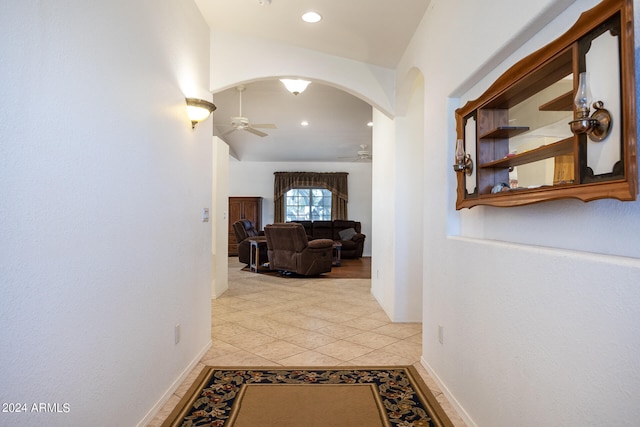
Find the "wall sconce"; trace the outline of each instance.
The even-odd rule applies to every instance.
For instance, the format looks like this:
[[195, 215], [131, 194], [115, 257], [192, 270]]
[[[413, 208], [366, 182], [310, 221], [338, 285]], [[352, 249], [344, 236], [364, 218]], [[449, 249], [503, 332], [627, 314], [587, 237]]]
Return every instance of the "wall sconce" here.
[[456, 142], [456, 149], [455, 154], [456, 162], [453, 166], [454, 172], [465, 172], [469, 177], [473, 171], [473, 162], [469, 154], [465, 154], [462, 139], [458, 139]]
[[213, 103], [204, 100], [193, 98], [186, 98], [187, 108], [187, 112], [192, 123], [192, 129], [195, 129], [195, 126], [200, 122], [208, 118], [211, 113], [217, 108]]
[[303, 92], [311, 82], [309, 81], [298, 79], [281, 79], [280, 81], [284, 84], [288, 91], [295, 95], [297, 95]]
[[589, 116], [592, 98], [588, 83], [588, 75], [586, 71], [579, 74], [579, 80], [578, 89], [574, 101], [576, 109], [576, 119], [569, 123], [572, 132], [577, 135], [586, 133], [591, 141], [598, 142], [604, 140], [608, 135], [611, 129], [612, 118], [610, 112], [603, 108], [604, 104], [601, 100], [592, 104], [595, 110], [591, 116]]

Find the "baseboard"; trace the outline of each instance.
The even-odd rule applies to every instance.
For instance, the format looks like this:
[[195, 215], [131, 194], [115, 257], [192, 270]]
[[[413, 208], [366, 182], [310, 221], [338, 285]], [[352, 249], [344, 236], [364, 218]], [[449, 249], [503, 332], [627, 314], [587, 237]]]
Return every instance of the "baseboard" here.
[[472, 419], [462, 406], [444, 384], [436, 373], [424, 358], [425, 357], [421, 357], [421, 364], [427, 371], [431, 377], [436, 383], [442, 392], [453, 407], [463, 420], [468, 427], [477, 427], [477, 425]]
[[146, 427], [151, 422], [174, 393], [187, 377], [191, 371], [195, 368], [201, 359], [212, 346], [212, 341], [209, 341], [205, 346], [188, 365], [160, 399], [149, 411], [141, 421], [137, 425], [137, 427]]
[[378, 304], [382, 309], [390, 320], [393, 322], [392, 318], [392, 314], [388, 312], [388, 311], [381, 298], [379, 298], [377, 294], [373, 292], [373, 290], [370, 292]]
[[371, 294], [383, 310], [389, 319], [394, 323], [422, 323], [422, 318], [410, 319], [412, 318], [394, 318], [394, 315], [388, 311], [386, 306], [384, 305], [382, 300], [378, 296], [375, 292], [371, 292]]

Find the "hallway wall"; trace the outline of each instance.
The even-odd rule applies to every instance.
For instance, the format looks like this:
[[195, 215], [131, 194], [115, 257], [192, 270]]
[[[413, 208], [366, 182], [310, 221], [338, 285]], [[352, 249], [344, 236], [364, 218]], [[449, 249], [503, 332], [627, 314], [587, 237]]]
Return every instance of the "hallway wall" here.
[[[399, 77], [415, 66], [425, 74], [425, 147], [426, 199], [424, 240], [435, 250], [425, 250], [423, 301], [423, 362], [471, 425], [485, 426], [594, 425], [635, 426], [640, 413], [635, 396], [640, 395], [640, 339], [636, 326], [640, 321], [640, 230], [637, 226], [640, 202], [597, 201], [588, 203], [567, 200], [514, 208], [477, 207], [456, 212], [453, 198], [457, 184], [452, 169], [455, 140], [454, 109], [481, 94], [508, 66], [562, 34], [575, 22], [581, 12], [597, 4], [595, 0], [537, 2], [504, 0], [489, 2], [433, 0], [398, 69]], [[438, 327], [443, 327], [443, 343], [438, 342]]]
[[[0, 402], [27, 404], [28, 413], [0, 413], [1, 425], [94, 426], [132, 426], [144, 421], [146, 415], [210, 344], [211, 224], [201, 222], [202, 208], [211, 207], [212, 158], [210, 120], [193, 131], [186, 113], [185, 96], [209, 99], [209, 31], [193, 1], [160, 0], [152, 2], [63, 0], [54, 2], [1, 2], [0, 7], [0, 79], [0, 217], [0, 281], [2, 292], [0, 299]], [[32, 403], [47, 403], [59, 413], [30, 412]], [[180, 323], [180, 342], [174, 345], [174, 327]]]

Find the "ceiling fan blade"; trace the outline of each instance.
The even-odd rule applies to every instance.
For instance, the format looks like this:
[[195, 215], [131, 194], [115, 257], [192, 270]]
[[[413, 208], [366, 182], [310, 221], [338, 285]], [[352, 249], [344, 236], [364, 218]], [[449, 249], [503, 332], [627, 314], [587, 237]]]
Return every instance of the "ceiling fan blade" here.
[[256, 128], [264, 128], [273, 129], [277, 129], [276, 125], [274, 124], [252, 124], [251, 127]]
[[251, 127], [245, 127], [244, 130], [259, 136], [262, 137], [264, 137], [268, 135], [268, 134], [255, 129]]

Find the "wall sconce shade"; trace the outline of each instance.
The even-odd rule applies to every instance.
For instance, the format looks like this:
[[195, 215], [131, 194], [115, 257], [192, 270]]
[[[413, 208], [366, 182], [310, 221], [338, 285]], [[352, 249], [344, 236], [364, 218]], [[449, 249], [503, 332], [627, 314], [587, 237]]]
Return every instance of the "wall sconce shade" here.
[[588, 82], [588, 72], [582, 72], [579, 76], [579, 83], [574, 102], [576, 109], [576, 118], [569, 123], [571, 130], [574, 134], [587, 134], [590, 140], [597, 142], [604, 140], [609, 134], [611, 127], [612, 118], [610, 112], [604, 108], [604, 104], [601, 100], [593, 103], [594, 111], [590, 117], [590, 107], [592, 98]]
[[192, 122], [192, 130], [201, 121], [206, 120], [209, 116], [216, 108], [214, 104], [205, 100], [198, 99], [194, 98], [186, 98], [187, 106], [187, 112]]
[[303, 92], [311, 82], [306, 80], [298, 79], [281, 79], [281, 82], [284, 84], [288, 91], [295, 95], [297, 95]]

